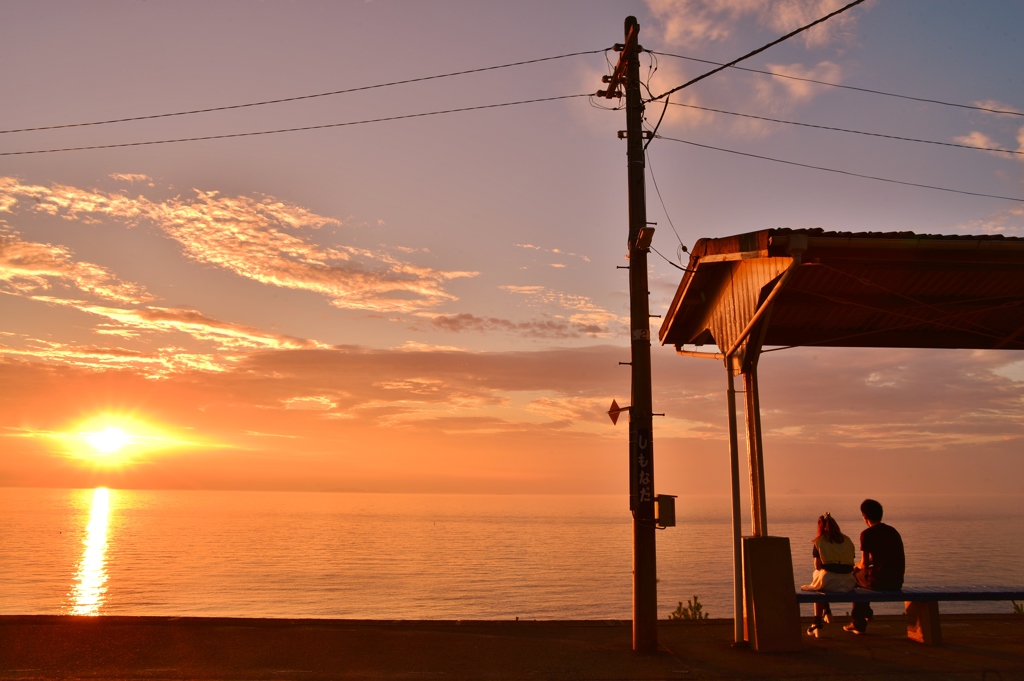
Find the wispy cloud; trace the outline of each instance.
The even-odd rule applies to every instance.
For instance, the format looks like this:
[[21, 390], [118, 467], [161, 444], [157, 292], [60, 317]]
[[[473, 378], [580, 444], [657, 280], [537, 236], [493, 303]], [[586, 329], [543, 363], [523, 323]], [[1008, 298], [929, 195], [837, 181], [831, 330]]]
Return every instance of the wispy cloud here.
[[[1024, 153], [1024, 125], [1016, 131], [1015, 148], [1013, 144], [1009, 145], [1001, 144], [990, 136], [980, 131], [971, 131], [969, 134], [952, 138], [954, 142], [981, 149], [1007, 149]], [[1008, 158], [1009, 155], [1004, 152], [992, 151], [990, 153], [1001, 158]], [[1016, 160], [1024, 162], [1024, 155], [1019, 154], [1014, 156]]]
[[[979, 100], [972, 103], [976, 106], [1002, 111], [1013, 112], [1018, 114], [1023, 113], [1021, 110], [1011, 105], [998, 100]], [[1012, 116], [1011, 112], [1006, 114], [995, 114], [1006, 117]]]
[[[765, 78], [757, 81], [757, 89], [760, 100], [777, 110], [786, 108], [795, 103], [807, 102], [825, 90], [822, 86], [804, 81], [787, 78]], [[779, 74], [839, 84], [843, 79], [843, 70], [838, 64], [826, 60], [812, 66], [805, 66], [799, 63], [783, 64], [767, 64], [765, 70]]]
[[149, 221], [181, 245], [186, 256], [195, 261], [216, 266], [238, 275], [271, 286], [308, 291], [327, 297], [336, 308], [379, 311], [410, 312], [426, 309], [457, 299], [444, 288], [451, 279], [477, 276], [477, 272], [440, 270], [405, 262], [383, 251], [344, 246], [320, 246], [311, 237], [312, 232], [326, 226], [340, 226], [340, 221], [270, 197], [222, 196], [218, 192], [196, 190], [193, 198], [177, 197], [163, 201], [59, 185], [48, 187], [23, 184], [13, 177], [0, 178], [0, 210], [13, 213], [21, 197], [33, 200], [28, 209], [86, 223], [105, 216], [122, 220], [131, 226]]
[[196, 371], [207, 372], [221, 372], [238, 359], [207, 353], [190, 352], [178, 347], [167, 347], [152, 351], [135, 351], [122, 348], [91, 345], [77, 345], [61, 343], [40, 339], [29, 339], [19, 347], [0, 344], [0, 357], [30, 361], [98, 371], [125, 370], [146, 378], [166, 378], [173, 375]]
[[137, 182], [146, 184], [151, 187], [155, 186], [155, 184], [149, 176], [144, 174], [120, 173], [113, 173], [108, 176], [115, 180], [127, 182], [135, 184]]
[[[439, 481], [465, 474], [490, 491], [485, 480], [509, 480], [525, 470], [550, 482], [531, 482], [519, 491], [562, 489], [590, 475], [580, 492], [621, 488], [625, 425], [612, 426], [605, 413], [612, 397], [628, 403], [628, 372], [616, 364], [627, 357], [623, 345], [512, 352], [428, 352], [342, 348], [246, 352], [223, 370], [170, 373], [155, 391], [143, 379], [142, 361], [153, 361], [153, 374], [173, 358], [76, 347], [82, 364], [54, 367], [10, 357], [0, 359], [0, 434], [30, 425], [35, 429], [59, 431], [82, 415], [82, 395], [101, 395], [114, 404], [142, 405], [140, 415], [235, 446], [240, 455], [227, 461], [205, 452], [202, 465], [170, 459], [138, 473], [134, 485], [220, 485], [226, 474], [252, 484], [296, 485], [306, 488], [394, 489], [398, 482], [418, 491], [449, 489]], [[849, 461], [883, 462], [893, 474], [886, 489], [1012, 491], [1020, 471], [1019, 453], [1024, 430], [1020, 407], [1024, 381], [1004, 376], [1017, 353], [949, 351], [857, 350], [810, 348], [766, 355], [761, 364], [761, 398], [765, 445], [772, 468], [768, 485], [807, 486], [826, 472], [846, 486], [883, 484]], [[728, 492], [725, 396], [720, 364], [675, 356], [669, 348], [653, 349], [656, 409], [668, 415], [655, 423], [664, 489], [699, 478], [702, 489]], [[31, 461], [44, 461], [38, 443], [9, 437], [3, 451], [27, 454], [0, 457], [0, 478], [24, 484], [55, 479], [55, 473], [41, 464], [30, 477]], [[98, 374], [86, 361], [102, 367], [124, 366], [127, 370]], [[938, 469], [943, 480], [920, 475]], [[53, 344], [53, 353], [69, 351]]]
[[579, 322], [565, 319], [537, 319], [519, 322], [502, 318], [477, 316], [469, 313], [447, 315], [436, 315], [429, 321], [433, 327], [440, 330], [457, 333], [466, 332], [476, 332], [480, 333], [497, 332], [508, 333], [535, 338], [562, 339], [607, 335], [608, 328], [599, 324]]
[[[676, 130], [686, 131], [708, 129], [729, 137], [760, 138], [780, 131], [780, 124], [705, 110], [714, 109], [764, 116], [784, 116], [826, 93], [829, 89], [805, 81], [748, 74], [743, 76], [716, 80], [712, 89], [687, 89], [674, 94], [664, 116], [661, 129], [665, 131]], [[822, 60], [808, 66], [801, 63], [767, 64], [761, 69], [774, 73], [835, 83], [842, 83], [845, 75], [841, 66], [831, 60]], [[650, 79], [651, 90], [655, 93], [665, 92], [697, 75], [707, 68], [666, 59], [662, 61]], [[657, 117], [661, 116], [661, 104], [657, 104]]]
[[588, 256], [556, 248], [551, 248], [551, 249], [527, 243], [524, 244], [515, 244], [516, 247], [545, 253], [548, 253], [562, 257], [567, 256], [580, 259], [585, 262], [591, 262]]
[[212, 342], [220, 349], [234, 350], [315, 348], [327, 346], [314, 341], [265, 332], [254, 327], [217, 320], [194, 310], [150, 306], [128, 309], [97, 305], [77, 300], [35, 296], [34, 300], [68, 307], [109, 320], [109, 322], [98, 326], [98, 332], [110, 335], [131, 336], [131, 332], [181, 332], [198, 340]]
[[[626, 323], [626, 319], [595, 304], [590, 297], [557, 291], [543, 286], [526, 286], [505, 285], [498, 287], [511, 294], [522, 296], [528, 306], [549, 310], [552, 317], [566, 320], [572, 324], [588, 327], [602, 327], [614, 322]], [[604, 329], [593, 333], [605, 333], [608, 329]]]
[[121, 281], [110, 270], [95, 264], [74, 260], [71, 250], [62, 246], [23, 240], [18, 233], [11, 231], [0, 231], [0, 291], [22, 295], [31, 295], [43, 291], [48, 291], [56, 285], [63, 285], [105, 300], [125, 304], [137, 304], [153, 300], [141, 285]]
[[455, 346], [431, 344], [411, 340], [407, 340], [401, 345], [392, 349], [402, 352], [466, 352], [466, 349]]
[[324, 396], [302, 396], [289, 398], [281, 401], [285, 408], [291, 410], [324, 411], [330, 411], [338, 406], [330, 397]]
[[966, 234], [1004, 234], [1008, 236], [1019, 236], [1024, 235], [1024, 207], [1017, 207], [1005, 209], [980, 219], [967, 222], [957, 226], [954, 231]]
[[[842, 0], [776, 0], [767, 2], [763, 0], [647, 0], [647, 5], [658, 24], [662, 38], [666, 43], [694, 47], [713, 42], [721, 42], [732, 38], [745, 21], [751, 20], [779, 34], [787, 33], [835, 10], [845, 4]], [[858, 20], [857, 11], [844, 13], [802, 34], [800, 38], [808, 47], [816, 47], [850, 37]]]
[[955, 137], [953, 141], [977, 148], [994, 148], [1000, 145], [987, 135], [979, 131], [973, 131], [966, 135]]

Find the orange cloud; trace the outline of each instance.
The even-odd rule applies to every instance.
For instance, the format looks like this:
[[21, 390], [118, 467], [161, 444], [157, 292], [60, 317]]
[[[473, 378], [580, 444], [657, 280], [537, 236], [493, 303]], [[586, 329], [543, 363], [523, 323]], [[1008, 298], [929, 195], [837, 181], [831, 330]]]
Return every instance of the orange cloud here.
[[[136, 369], [97, 371], [0, 359], [0, 484], [107, 484], [159, 486], [435, 491], [624, 491], [626, 425], [612, 426], [605, 413], [612, 397], [628, 402], [629, 371], [616, 363], [628, 357], [625, 347], [608, 346], [525, 352], [484, 353], [391, 351], [344, 348], [249, 352], [222, 370], [172, 374], [156, 385]], [[951, 485], [1010, 492], [1022, 469], [1019, 454], [1024, 428], [1020, 407], [1024, 382], [1002, 375], [1020, 354], [993, 352], [805, 349], [766, 355], [761, 364], [761, 391], [769, 487], [809, 487], [826, 477], [842, 485], [868, 484], [871, 489], [948, 491]], [[660, 489], [670, 492], [698, 486], [704, 494], [729, 492], [723, 369], [719, 363], [678, 357], [668, 348], [654, 348], [654, 407], [668, 415], [654, 422]], [[86, 416], [130, 404], [138, 415], [182, 434], [185, 440], [219, 442], [220, 449], [199, 447], [125, 472], [116, 480], [99, 480], [55, 462], [44, 440], [20, 437], [24, 432], [63, 432]], [[885, 486], [873, 475], [850, 462], [885, 460]]]
[[591, 335], [607, 335], [611, 332], [606, 326], [611, 323], [628, 324], [628, 319], [615, 314], [595, 304], [589, 297], [557, 291], [541, 286], [523, 286], [505, 285], [498, 288], [515, 295], [523, 296], [527, 305], [532, 307], [546, 309], [550, 315], [556, 319], [563, 319], [578, 330]]
[[39, 296], [34, 296], [33, 300], [69, 307], [110, 320], [115, 324], [100, 324], [97, 333], [135, 337], [135, 331], [148, 332], [181, 332], [198, 340], [212, 342], [220, 349], [234, 350], [315, 348], [328, 346], [315, 341], [265, 332], [253, 327], [214, 319], [194, 310], [149, 306], [144, 308], [124, 309], [90, 304], [82, 301]]
[[0, 357], [34, 361], [96, 371], [117, 370], [129, 370], [147, 378], [165, 378], [173, 374], [197, 371], [222, 372], [231, 358], [209, 354], [188, 352], [181, 348], [173, 347], [163, 348], [149, 352], [110, 347], [73, 345], [38, 339], [28, 339], [21, 348], [0, 344]]
[[[16, 346], [0, 344], [0, 356], [19, 358], [96, 370], [129, 369], [149, 378], [166, 378], [174, 373], [202, 371], [220, 372], [239, 363], [249, 351], [329, 347], [316, 341], [265, 332], [254, 327], [214, 319], [194, 310], [151, 306], [136, 308], [122, 308], [100, 305], [74, 299], [38, 295], [29, 297], [38, 302], [70, 308], [104, 319], [92, 330], [97, 334], [116, 337], [128, 341], [141, 340], [145, 335], [179, 333], [187, 337], [178, 341], [198, 341], [213, 347], [205, 352], [174, 345], [142, 350], [93, 345], [76, 345], [23, 337]], [[13, 338], [16, 334], [4, 334]]]
[[0, 232], [0, 290], [18, 295], [27, 295], [49, 290], [56, 284], [61, 284], [112, 302], [134, 304], [154, 299], [141, 285], [121, 281], [106, 268], [90, 263], [73, 260], [70, 249], [49, 244], [25, 241], [15, 232]]
[[[695, 47], [711, 42], [720, 42], [733, 37], [743, 20], [751, 19], [779, 34], [787, 33], [838, 9], [846, 3], [842, 0], [777, 0], [771, 3], [760, 0], [647, 0], [646, 4], [659, 25], [662, 39], [667, 43]], [[809, 47], [817, 47], [849, 36], [857, 24], [857, 13], [853, 11], [839, 15], [801, 35], [801, 40]]]
[[[786, 78], [766, 78], [757, 82], [757, 88], [760, 99], [777, 110], [789, 108], [791, 104], [807, 102], [826, 90], [822, 86], [803, 81]], [[787, 64], [767, 64], [765, 70], [775, 73], [802, 78], [834, 83], [841, 83], [843, 79], [842, 67], [830, 61], [823, 61], [809, 68], [799, 63]]]
[[[7, 484], [119, 484], [123, 486], [159, 486], [432, 491], [624, 491], [626, 426], [613, 427], [604, 413], [612, 396], [628, 401], [628, 370], [617, 365], [626, 349], [610, 347], [495, 353], [380, 351], [353, 348], [250, 352], [222, 371], [171, 375], [156, 385], [130, 370], [100, 372], [0, 360], [0, 435], [6, 456], [0, 458], [0, 482]], [[898, 491], [969, 489], [1010, 491], [1022, 468], [1018, 454], [1024, 430], [1019, 407], [1024, 383], [998, 374], [1020, 353], [806, 349], [765, 356], [760, 367], [769, 488], [813, 487], [824, 475], [840, 484]], [[668, 348], [654, 349], [655, 409], [668, 415], [654, 424], [660, 489], [671, 492], [698, 486], [704, 494], [729, 492], [723, 369], [717, 362], [676, 357]], [[196, 449], [123, 472], [116, 481], [89, 478], [80, 469], [56, 468], [43, 440], [19, 437], [25, 431], [63, 431], [93, 411], [107, 408], [124, 403], [174, 430], [225, 445], [219, 449]], [[888, 472], [884, 486], [869, 469], [862, 474], [850, 461], [884, 461]]]
[[450, 332], [476, 332], [481, 333], [502, 332], [536, 338], [560, 339], [607, 335], [608, 327], [595, 323], [587, 323], [561, 319], [545, 319], [516, 322], [508, 319], [492, 317], [482, 317], [467, 313], [448, 315], [438, 315], [430, 319], [431, 327]]
[[48, 187], [22, 184], [14, 178], [0, 178], [0, 209], [12, 213], [20, 197], [33, 199], [31, 210], [87, 223], [103, 216], [120, 219], [133, 226], [147, 219], [182, 246], [186, 256], [198, 262], [215, 265], [243, 277], [268, 285], [313, 292], [327, 297], [334, 306], [345, 309], [409, 312], [426, 309], [457, 298], [445, 290], [445, 283], [453, 279], [477, 276], [477, 272], [437, 270], [404, 262], [384, 252], [346, 246], [322, 247], [309, 238], [309, 232], [330, 225], [340, 225], [339, 220], [318, 215], [301, 207], [268, 197], [221, 197], [217, 191], [196, 191], [195, 199], [174, 198], [158, 203], [141, 196], [133, 197], [60, 185]]
[[109, 175], [112, 179], [131, 183], [142, 182], [148, 184], [148, 186], [155, 186], [150, 177], [144, 174], [120, 173], [113, 173]]
[[581, 259], [585, 262], [590, 262], [589, 257], [572, 252], [565, 251], [561, 249], [557, 248], [550, 249], [527, 243], [525, 244], [515, 244], [516, 247], [548, 253], [550, 253], [561, 256], [565, 255]]

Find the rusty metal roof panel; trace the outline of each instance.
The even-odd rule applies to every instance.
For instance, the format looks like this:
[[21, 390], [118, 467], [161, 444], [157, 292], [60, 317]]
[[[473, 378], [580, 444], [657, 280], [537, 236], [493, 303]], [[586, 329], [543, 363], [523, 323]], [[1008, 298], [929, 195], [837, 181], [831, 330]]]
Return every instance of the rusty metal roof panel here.
[[[737, 272], [738, 263], [758, 258], [769, 259], [787, 257], [789, 241], [795, 233], [807, 238], [799, 266], [777, 296], [762, 333], [764, 346], [809, 345], [877, 347], [993, 348], [1024, 349], [1024, 240], [1000, 235], [978, 236], [920, 235], [909, 232], [887, 233], [854, 233], [777, 229], [717, 239], [703, 239], [695, 245], [688, 267], [659, 333], [662, 343], [679, 345], [711, 342], [705, 321], [713, 315], [708, 302]], [[765, 288], [757, 297], [762, 300], [777, 279], [763, 280]], [[717, 298], [715, 305], [728, 307], [732, 302]], [[735, 313], [741, 318], [748, 312], [737, 309]]]

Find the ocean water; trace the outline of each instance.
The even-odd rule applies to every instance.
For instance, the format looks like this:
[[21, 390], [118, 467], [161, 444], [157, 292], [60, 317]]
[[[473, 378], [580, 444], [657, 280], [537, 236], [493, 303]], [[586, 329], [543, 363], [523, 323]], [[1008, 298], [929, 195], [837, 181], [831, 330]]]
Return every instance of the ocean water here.
[[[411, 619], [629, 619], [631, 598], [631, 524], [625, 496], [341, 494], [337, 493], [24, 489], [0, 488], [0, 614], [78, 614]], [[884, 499], [887, 521], [901, 531], [908, 553], [907, 585], [1024, 584], [1024, 544], [1018, 540], [1024, 515], [1024, 497], [902, 497]], [[712, 617], [730, 617], [732, 583], [729, 502], [720, 497], [682, 497], [676, 501], [679, 526], [658, 533], [659, 617], [696, 595]], [[854, 541], [863, 527], [857, 509], [860, 498], [787, 496], [768, 500], [770, 534], [791, 537], [796, 585], [810, 581], [810, 544], [818, 514], [829, 509]], [[943, 612], [1011, 612], [1010, 603], [943, 603]], [[877, 612], [901, 612], [899, 603], [876, 606]]]

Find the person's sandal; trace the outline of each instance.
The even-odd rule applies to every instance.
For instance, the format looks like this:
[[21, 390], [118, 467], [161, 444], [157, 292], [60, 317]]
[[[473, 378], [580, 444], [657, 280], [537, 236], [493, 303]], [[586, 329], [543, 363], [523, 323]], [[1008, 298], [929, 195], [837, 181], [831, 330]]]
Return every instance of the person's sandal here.
[[861, 635], [865, 633], [865, 630], [859, 629], [854, 622], [851, 622], [843, 627], [844, 631], [846, 631], [857, 635]]
[[820, 634], [821, 626], [817, 624], [812, 623], [807, 630], [807, 635], [812, 636], [818, 638]]

